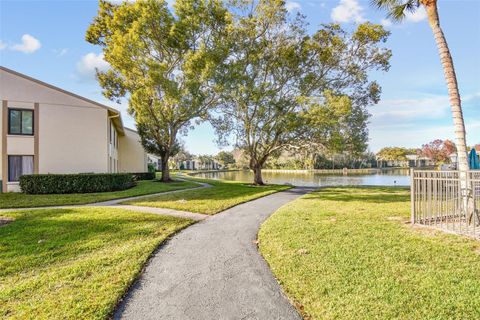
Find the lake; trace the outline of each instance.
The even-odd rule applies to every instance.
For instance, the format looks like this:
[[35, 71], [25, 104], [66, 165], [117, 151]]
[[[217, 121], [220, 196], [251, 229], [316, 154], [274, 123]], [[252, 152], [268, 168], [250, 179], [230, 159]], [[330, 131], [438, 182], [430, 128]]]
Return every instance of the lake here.
[[[358, 185], [391, 186], [410, 186], [409, 169], [391, 169], [372, 174], [360, 174], [338, 175], [321, 174], [312, 172], [287, 172], [283, 171], [279, 172], [262, 172], [263, 179], [265, 183], [274, 184], [283, 184], [288, 183], [297, 186], [314, 186], [312, 187], [329, 186]], [[253, 181], [253, 172], [246, 170], [244, 171], [212, 172], [198, 174], [196, 176], [209, 179], [216, 179], [249, 182]]]

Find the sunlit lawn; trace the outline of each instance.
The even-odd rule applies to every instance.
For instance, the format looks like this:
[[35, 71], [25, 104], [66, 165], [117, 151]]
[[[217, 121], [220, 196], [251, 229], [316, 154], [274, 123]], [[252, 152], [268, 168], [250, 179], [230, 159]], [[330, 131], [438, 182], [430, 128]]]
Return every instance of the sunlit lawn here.
[[480, 319], [480, 245], [476, 241], [419, 227], [413, 227], [408, 224], [410, 205], [408, 191], [403, 188], [329, 188], [303, 197], [281, 208], [262, 226], [259, 237], [261, 251], [290, 298], [304, 314], [312, 319]]
[[21, 208], [34, 207], [51, 206], [68, 205], [92, 203], [124, 198], [170, 191], [194, 187], [199, 185], [192, 182], [177, 181], [169, 183], [163, 183], [156, 180], [150, 181], [139, 181], [136, 186], [126, 190], [121, 191], [96, 193], [74, 194], [59, 194], [33, 195], [18, 193], [0, 193], [0, 208]]
[[214, 214], [241, 203], [248, 201], [290, 188], [289, 186], [278, 185], [258, 186], [254, 186], [250, 184], [237, 182], [210, 180], [204, 180], [200, 180], [209, 184], [213, 187], [185, 191], [172, 194], [162, 195], [124, 202], [124, 204], [152, 207], [168, 208], [173, 209], [208, 214]]
[[103, 319], [110, 315], [118, 300], [134, 280], [149, 256], [158, 245], [174, 232], [189, 225], [192, 221], [178, 218], [133, 212], [119, 209], [107, 208], [74, 208], [72, 209], [46, 209], [5, 213], [0, 213], [0, 216], [15, 218], [13, 222], [0, 227], [0, 318], [25, 319]]

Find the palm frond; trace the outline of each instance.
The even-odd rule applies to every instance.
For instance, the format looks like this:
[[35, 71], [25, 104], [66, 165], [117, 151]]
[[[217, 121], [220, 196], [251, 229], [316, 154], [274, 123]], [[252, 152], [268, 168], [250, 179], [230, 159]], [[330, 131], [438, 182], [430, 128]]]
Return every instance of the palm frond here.
[[371, 4], [379, 9], [387, 11], [387, 17], [395, 21], [401, 21], [404, 19], [407, 12], [413, 12], [419, 8], [420, 4], [420, 0], [371, 0]]

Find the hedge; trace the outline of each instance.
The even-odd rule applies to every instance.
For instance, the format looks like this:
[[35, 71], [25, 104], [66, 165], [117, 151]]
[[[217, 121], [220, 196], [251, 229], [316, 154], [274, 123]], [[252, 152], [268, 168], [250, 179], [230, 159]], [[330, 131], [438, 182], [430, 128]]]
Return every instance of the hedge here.
[[104, 192], [124, 190], [136, 185], [135, 180], [132, 174], [124, 173], [114, 173], [112, 174], [42, 174], [24, 175], [20, 177], [20, 187], [23, 192], [29, 194], [58, 194], [81, 193], [85, 193]]
[[141, 172], [137, 173], [131, 173], [136, 181], [143, 180], [154, 180], [156, 177], [156, 173], [154, 172]]

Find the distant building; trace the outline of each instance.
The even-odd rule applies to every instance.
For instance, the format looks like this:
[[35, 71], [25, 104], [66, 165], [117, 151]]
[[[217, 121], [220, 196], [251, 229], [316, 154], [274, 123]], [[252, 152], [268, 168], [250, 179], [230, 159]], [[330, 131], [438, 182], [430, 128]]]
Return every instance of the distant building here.
[[192, 159], [189, 160], [179, 161], [177, 161], [176, 165], [176, 169], [181, 170], [197, 170], [196, 161]]
[[204, 160], [206, 161], [197, 160], [197, 169], [202, 170], [219, 170], [221, 167], [220, 163], [218, 161], [214, 160]]
[[155, 170], [159, 171], [162, 170], [162, 165], [161, 158], [158, 156], [152, 154], [148, 154], [147, 156], [148, 162], [149, 165], [153, 165], [155, 169]]
[[192, 159], [181, 161], [177, 161], [176, 165], [176, 169], [181, 170], [220, 170], [222, 167], [220, 163], [218, 161], [214, 160], [205, 160], [203, 161], [199, 159], [201, 158], [194, 158], [196, 159]]
[[411, 155], [406, 155], [406, 160], [385, 160], [377, 157], [377, 164], [378, 168], [392, 168], [396, 167], [409, 168], [419, 168], [430, 167], [435, 165], [433, 161], [426, 157], [413, 154], [409, 154]]
[[412, 155], [406, 155], [406, 156], [408, 163], [408, 167], [413, 168], [430, 167], [435, 165], [435, 163], [427, 157], [414, 154], [410, 154]]

